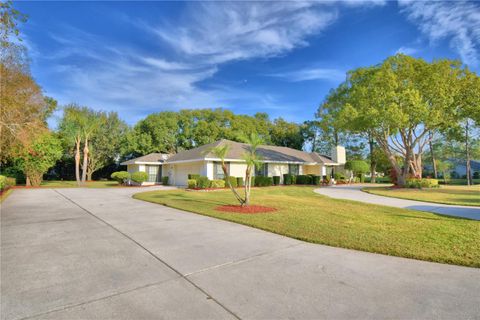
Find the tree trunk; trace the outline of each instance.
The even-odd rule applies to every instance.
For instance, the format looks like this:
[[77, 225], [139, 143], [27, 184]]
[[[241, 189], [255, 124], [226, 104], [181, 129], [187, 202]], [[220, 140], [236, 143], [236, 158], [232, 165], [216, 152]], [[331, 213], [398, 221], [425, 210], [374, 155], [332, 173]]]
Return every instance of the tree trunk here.
[[30, 179], [28, 175], [26, 175], [26, 185], [27, 187], [31, 186], [31, 184]]
[[430, 152], [432, 160], [433, 174], [434, 178], [437, 179], [438, 177], [437, 167], [436, 163], [435, 154], [434, 152], [432, 140], [433, 140], [433, 134], [430, 130], [429, 135], [429, 144]]
[[472, 185], [471, 168], [470, 154], [469, 135], [469, 121], [467, 118], [466, 122], [465, 133], [465, 141], [466, 161], [466, 172], [467, 184], [468, 186]]
[[369, 140], [370, 156], [370, 160], [371, 164], [370, 165], [371, 181], [369, 182], [374, 183], [376, 182], [376, 162], [374, 158], [374, 141], [370, 134], [369, 135]]
[[87, 174], [88, 158], [88, 151], [89, 153], [88, 144], [88, 139], [89, 138], [85, 137], [84, 148], [83, 152], [83, 156], [82, 175], [82, 184], [85, 184]]
[[75, 160], [75, 173], [77, 184], [78, 185], [82, 184], [81, 183], [80, 176], [80, 137], [77, 137], [76, 140]]
[[251, 168], [249, 167], [248, 166], [246, 170], [246, 174], [245, 189], [244, 187], [245, 192], [244, 203], [242, 206], [248, 206], [249, 204], [250, 193], [251, 177]]
[[236, 189], [231, 185], [230, 181], [230, 177], [226, 166], [225, 163], [222, 162], [222, 169], [226, 178], [226, 182], [230, 188], [236, 198], [239, 202], [242, 207], [244, 203], [245, 202], [238, 193]]
[[89, 171], [88, 173], [87, 171], [87, 181], [91, 181], [92, 180], [92, 176], [93, 172]]

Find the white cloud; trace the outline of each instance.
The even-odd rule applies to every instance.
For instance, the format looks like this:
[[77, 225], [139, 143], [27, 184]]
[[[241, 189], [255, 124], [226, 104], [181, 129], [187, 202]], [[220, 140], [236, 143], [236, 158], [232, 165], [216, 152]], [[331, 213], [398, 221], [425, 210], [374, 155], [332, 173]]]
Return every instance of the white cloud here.
[[415, 48], [409, 47], [405, 47], [403, 46], [396, 50], [395, 54], [398, 54], [413, 55], [419, 52], [419, 50]]
[[479, 3], [462, 1], [448, 1], [444, 2], [436, 1], [427, 2], [402, 0], [398, 2], [410, 20], [416, 24], [424, 35], [427, 36], [432, 43], [444, 39], [449, 40], [451, 48], [458, 52], [463, 62], [472, 66], [476, 66], [479, 64], [480, 46], [480, 7]]
[[281, 78], [287, 81], [294, 82], [308, 81], [315, 80], [325, 80], [335, 82], [339, 82], [346, 79], [345, 78], [346, 73], [343, 71], [335, 69], [321, 68], [305, 68], [307, 69], [302, 69], [286, 72], [271, 74], [269, 76]]

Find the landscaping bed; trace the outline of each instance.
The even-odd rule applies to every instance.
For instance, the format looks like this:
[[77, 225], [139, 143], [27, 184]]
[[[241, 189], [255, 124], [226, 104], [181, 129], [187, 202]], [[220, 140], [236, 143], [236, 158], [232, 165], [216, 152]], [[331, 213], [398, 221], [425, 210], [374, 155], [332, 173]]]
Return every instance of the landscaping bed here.
[[134, 198], [243, 224], [309, 242], [409, 258], [476, 267], [480, 267], [480, 243], [477, 238], [480, 233], [480, 221], [438, 215], [430, 213], [329, 198], [312, 192], [315, 187], [285, 186], [281, 188], [252, 188], [251, 204], [277, 208], [272, 214], [243, 214], [215, 210], [221, 206], [238, 205], [229, 189], [216, 192], [188, 192], [184, 190], [154, 191], [138, 193]]

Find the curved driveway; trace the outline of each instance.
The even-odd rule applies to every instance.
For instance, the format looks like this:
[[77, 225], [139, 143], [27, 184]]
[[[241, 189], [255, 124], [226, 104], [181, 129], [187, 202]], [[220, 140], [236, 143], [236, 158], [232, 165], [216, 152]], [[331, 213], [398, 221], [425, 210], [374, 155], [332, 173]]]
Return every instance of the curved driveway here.
[[419, 261], [307, 243], [245, 226], [133, 199], [130, 195], [146, 189], [126, 188], [88, 189], [72, 188], [68, 189], [49, 189], [15, 190], [1, 205], [1, 319], [240, 319], [478, 319], [480, 314], [480, 269]]
[[314, 190], [317, 193], [330, 197], [340, 199], [350, 200], [368, 203], [421, 211], [425, 211], [439, 214], [462, 217], [476, 220], [480, 220], [480, 207], [464, 206], [450, 205], [433, 203], [411, 200], [388, 197], [376, 195], [361, 191], [362, 188], [367, 187], [373, 187], [369, 184], [367, 185], [342, 185], [319, 188]]

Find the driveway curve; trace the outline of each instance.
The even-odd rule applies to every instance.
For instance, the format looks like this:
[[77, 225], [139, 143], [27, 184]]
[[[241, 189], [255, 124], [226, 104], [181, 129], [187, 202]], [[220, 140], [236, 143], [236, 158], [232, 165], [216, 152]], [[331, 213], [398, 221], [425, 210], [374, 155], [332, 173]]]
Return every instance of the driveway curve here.
[[133, 199], [131, 195], [146, 189], [127, 188], [91, 189], [90, 188], [15, 190], [1, 205], [1, 319], [277, 319], [478, 319], [480, 312], [480, 269], [427, 262], [307, 243], [245, 226]]
[[314, 190], [316, 193], [333, 198], [357, 201], [367, 203], [402, 208], [414, 210], [430, 212], [440, 214], [467, 218], [476, 220], [480, 220], [480, 208], [476, 207], [462, 206], [441, 204], [418, 201], [388, 197], [376, 195], [361, 191], [362, 188], [367, 187], [372, 187], [372, 184], [362, 184], [360, 185], [342, 185], [319, 188]]

